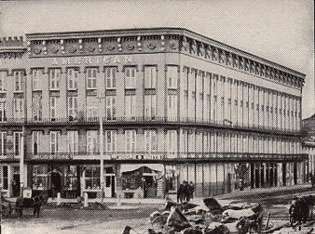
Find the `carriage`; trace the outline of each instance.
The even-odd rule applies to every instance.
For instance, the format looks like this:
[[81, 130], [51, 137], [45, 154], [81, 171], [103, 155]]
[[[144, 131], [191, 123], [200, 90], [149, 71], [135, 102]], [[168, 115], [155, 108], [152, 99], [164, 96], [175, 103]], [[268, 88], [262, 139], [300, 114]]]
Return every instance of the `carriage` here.
[[33, 212], [34, 216], [39, 217], [39, 213], [42, 205], [46, 203], [48, 199], [48, 195], [43, 193], [38, 195], [34, 197], [26, 198], [18, 197], [15, 202], [9, 200], [1, 196], [1, 213], [4, 218], [9, 216], [13, 213], [17, 214], [20, 218], [23, 214], [23, 210], [26, 208], [33, 208]]

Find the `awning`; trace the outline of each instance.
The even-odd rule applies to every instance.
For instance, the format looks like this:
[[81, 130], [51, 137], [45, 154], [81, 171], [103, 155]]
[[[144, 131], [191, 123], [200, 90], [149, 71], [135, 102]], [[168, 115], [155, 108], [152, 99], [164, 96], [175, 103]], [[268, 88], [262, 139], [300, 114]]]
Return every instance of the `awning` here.
[[163, 173], [164, 173], [164, 168], [163, 164], [122, 164], [120, 169], [120, 173], [131, 171], [132, 171], [136, 170], [142, 167], [147, 167], [151, 169], [152, 170], [159, 171]]

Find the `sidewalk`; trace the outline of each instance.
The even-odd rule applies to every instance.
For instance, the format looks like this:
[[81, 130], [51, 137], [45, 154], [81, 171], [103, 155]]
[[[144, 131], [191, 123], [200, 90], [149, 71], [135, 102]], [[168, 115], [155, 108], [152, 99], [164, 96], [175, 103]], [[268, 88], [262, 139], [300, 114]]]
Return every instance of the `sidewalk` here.
[[[315, 187], [311, 187], [309, 183], [304, 185], [284, 186], [280, 187], [264, 188], [254, 189], [242, 191], [235, 191], [231, 193], [213, 196], [215, 198], [221, 200], [244, 199], [249, 199], [254, 196], [265, 197], [270, 196], [290, 194], [294, 193], [310, 191], [314, 191], [315, 195]], [[120, 203], [123, 205], [139, 205], [148, 204], [157, 205], [161, 205], [165, 203], [165, 199], [157, 198], [145, 198], [141, 199], [129, 198], [130, 199], [125, 198], [121, 198]], [[116, 205], [118, 202], [118, 198], [103, 198], [103, 202], [108, 205]], [[78, 199], [69, 199], [61, 198], [60, 201], [62, 203], [76, 203]], [[97, 202], [101, 202], [100, 197], [95, 199], [89, 199], [88, 202], [91, 203]], [[47, 203], [57, 203], [57, 198], [49, 198]], [[193, 202], [202, 201], [203, 198], [198, 197], [193, 199]], [[169, 196], [172, 200], [176, 201], [176, 194], [172, 194]], [[9, 198], [10, 201], [15, 202], [16, 198]]]

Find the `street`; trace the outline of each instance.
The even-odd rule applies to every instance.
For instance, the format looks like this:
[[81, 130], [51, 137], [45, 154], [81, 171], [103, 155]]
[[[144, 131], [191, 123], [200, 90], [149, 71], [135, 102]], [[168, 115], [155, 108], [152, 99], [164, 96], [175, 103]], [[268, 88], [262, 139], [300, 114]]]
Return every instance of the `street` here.
[[[44, 207], [39, 218], [32, 218], [32, 209], [26, 209], [22, 218], [12, 217], [3, 220], [2, 229], [3, 234], [18, 234], [22, 233], [43, 234], [88, 234], [92, 232], [100, 234], [104, 233], [113, 234], [121, 234], [126, 225], [133, 227], [137, 232], [142, 233], [150, 226], [148, 217], [150, 213], [160, 208], [162, 205], [148, 205], [142, 204], [129, 206], [127, 209], [91, 210], [64, 208]], [[269, 211], [271, 215], [269, 226], [275, 225], [288, 220], [288, 205], [294, 196], [313, 194], [314, 190], [300, 192], [296, 191], [292, 192], [285, 191], [272, 194], [266, 196], [262, 195], [256, 196], [252, 195], [230, 198], [228, 200], [243, 202], [259, 202], [263, 206], [266, 218]]]

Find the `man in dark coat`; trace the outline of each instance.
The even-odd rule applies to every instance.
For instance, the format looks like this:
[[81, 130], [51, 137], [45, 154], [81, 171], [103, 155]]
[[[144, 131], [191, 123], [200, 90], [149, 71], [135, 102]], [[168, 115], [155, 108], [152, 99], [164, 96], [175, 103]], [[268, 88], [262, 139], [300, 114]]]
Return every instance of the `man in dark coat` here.
[[184, 183], [185, 185], [185, 181], [183, 181], [183, 183], [179, 185], [179, 187], [177, 191], [177, 201], [178, 203], [182, 203], [184, 198], [185, 187]]
[[193, 183], [191, 180], [188, 186], [189, 194], [188, 202], [190, 199], [193, 199], [193, 196], [195, 188]]

